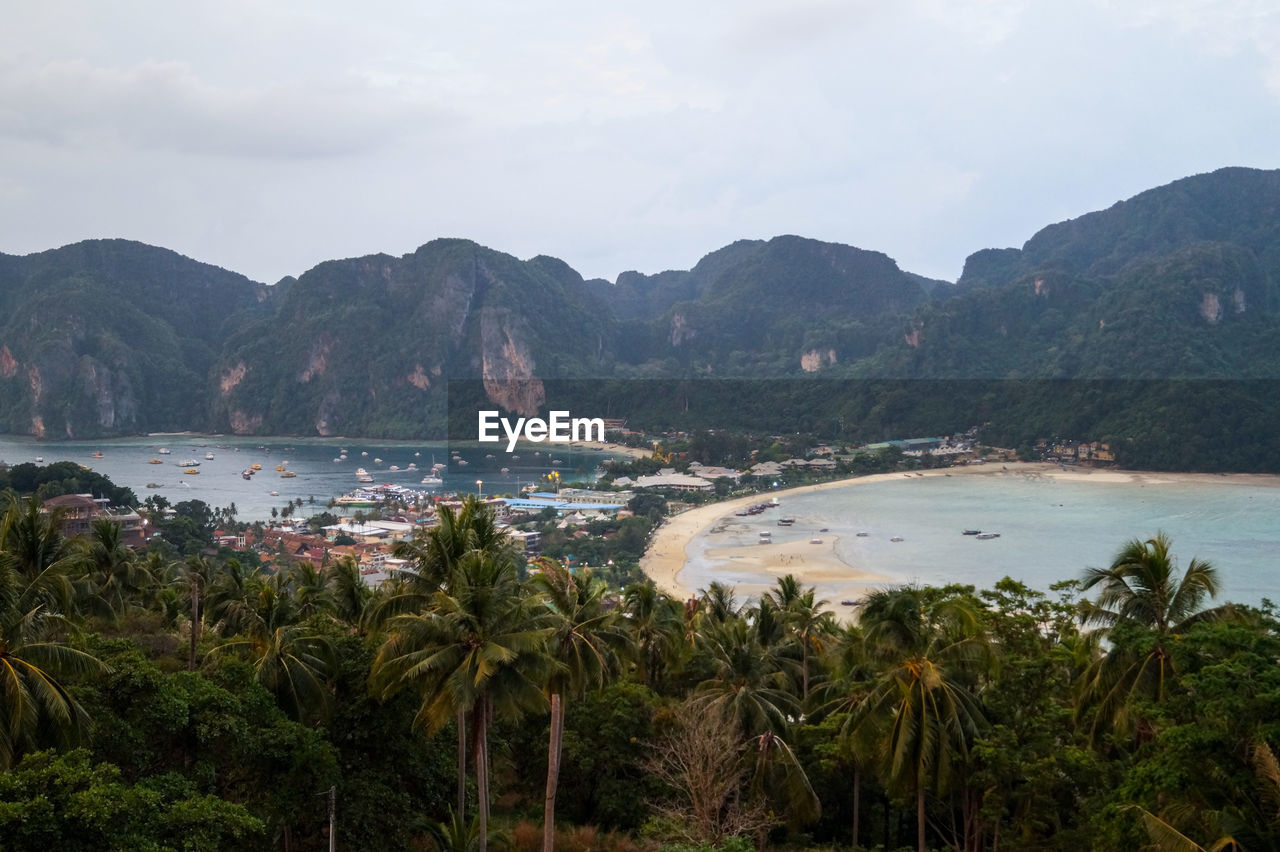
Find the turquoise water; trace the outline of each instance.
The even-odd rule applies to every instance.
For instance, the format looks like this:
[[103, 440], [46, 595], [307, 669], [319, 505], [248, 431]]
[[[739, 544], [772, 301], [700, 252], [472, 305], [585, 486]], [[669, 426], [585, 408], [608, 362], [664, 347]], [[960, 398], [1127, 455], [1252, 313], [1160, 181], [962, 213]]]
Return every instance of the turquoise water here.
[[[558, 448], [554, 451], [517, 448], [518, 461], [500, 450], [435, 443], [357, 439], [241, 438], [221, 436], [167, 435], [85, 442], [46, 442], [14, 437], [0, 438], [0, 459], [11, 465], [43, 458], [45, 464], [69, 459], [106, 475], [115, 483], [132, 488], [140, 500], [155, 493], [174, 503], [195, 498], [220, 508], [235, 503], [240, 520], [268, 519], [272, 507], [280, 508], [293, 499], [315, 500], [318, 512], [330, 499], [357, 488], [356, 469], [363, 466], [378, 482], [427, 489], [419, 483], [436, 461], [448, 464], [443, 487], [434, 490], [477, 493], [477, 479], [483, 494], [513, 493], [555, 469], [565, 481], [593, 479], [595, 467], [608, 453]], [[199, 475], [184, 475], [177, 461], [200, 460]], [[264, 468], [250, 480], [243, 480], [241, 472], [255, 462]], [[296, 477], [284, 478], [274, 469], [284, 461]], [[348, 451], [346, 461], [334, 461], [343, 447]], [[451, 458], [456, 452], [467, 465], [456, 464]], [[163, 465], [148, 464], [153, 457], [162, 459]], [[403, 470], [411, 463], [417, 463], [418, 471]], [[161, 484], [163, 488], [149, 490], [147, 483]], [[172, 451], [167, 455], [158, 454], [160, 447]], [[101, 451], [103, 458], [93, 458], [94, 451]], [[215, 459], [205, 460], [210, 451]], [[553, 458], [563, 463], [552, 465]]]
[[[758, 530], [769, 529], [778, 543], [817, 536], [824, 527], [839, 538], [835, 551], [846, 564], [900, 580], [934, 584], [959, 582], [987, 588], [1006, 574], [1042, 591], [1058, 580], [1078, 578], [1085, 567], [1108, 565], [1117, 550], [1129, 539], [1149, 537], [1162, 530], [1170, 536], [1182, 567], [1193, 557], [1209, 560], [1220, 569], [1226, 598], [1255, 604], [1265, 597], [1280, 600], [1280, 479], [1264, 477], [1249, 483], [1206, 477], [1190, 482], [1162, 482], [1155, 473], [1138, 482], [1074, 482], [1018, 473], [968, 476], [933, 476], [863, 484], [791, 497], [780, 495], [781, 510], [759, 516], [731, 539], [721, 534], [710, 546], [754, 543]], [[689, 588], [700, 588], [718, 576], [706, 553], [709, 544], [705, 530], [688, 546], [689, 564], [680, 579]], [[961, 534], [967, 528], [999, 533], [1001, 537], [985, 541]], [[795, 516], [796, 525], [787, 529], [775, 526], [778, 515]], [[773, 577], [753, 578], [771, 584]]]

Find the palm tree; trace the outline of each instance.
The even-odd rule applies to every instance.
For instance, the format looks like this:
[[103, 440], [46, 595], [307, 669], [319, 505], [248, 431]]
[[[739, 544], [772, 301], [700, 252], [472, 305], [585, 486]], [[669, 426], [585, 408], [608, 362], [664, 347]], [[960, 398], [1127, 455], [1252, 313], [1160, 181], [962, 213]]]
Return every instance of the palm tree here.
[[585, 568], [576, 576], [555, 560], [541, 558], [535, 561], [539, 571], [532, 579], [531, 585], [548, 611], [551, 633], [548, 643], [548, 655], [560, 666], [553, 671], [547, 685], [551, 696], [551, 718], [547, 782], [544, 809], [544, 831], [543, 852], [553, 852], [555, 803], [561, 754], [566, 698], [569, 694], [582, 695], [589, 688], [599, 688], [619, 672], [619, 654], [629, 648], [629, 640], [619, 613], [606, 607], [607, 585]]
[[157, 581], [150, 572], [146, 563], [124, 544], [120, 525], [106, 518], [99, 518], [92, 523], [88, 537], [75, 542], [81, 570], [89, 581], [89, 591], [93, 598], [101, 604], [105, 614], [118, 617]]
[[44, 515], [35, 499], [22, 501], [10, 492], [7, 509], [0, 523], [0, 769], [8, 770], [20, 754], [48, 736], [68, 741], [76, 736], [87, 721], [87, 716], [59, 679], [104, 669], [97, 659], [58, 640], [74, 628], [67, 615], [72, 605], [73, 589], [68, 574], [70, 566], [69, 551], [60, 532], [57, 515]]
[[244, 598], [229, 603], [225, 610], [227, 619], [238, 625], [242, 636], [215, 648], [212, 655], [230, 651], [244, 653], [252, 660], [257, 680], [273, 693], [283, 710], [298, 721], [317, 723], [327, 718], [331, 698], [326, 682], [336, 668], [333, 646], [328, 637], [307, 628], [303, 622], [302, 610], [289, 586], [277, 575], [268, 580], [257, 574], [249, 580]]
[[800, 704], [788, 689], [793, 682], [794, 660], [787, 657], [783, 648], [765, 645], [760, 639], [760, 618], [754, 624], [741, 617], [726, 621], [710, 623], [700, 636], [700, 645], [711, 657], [714, 675], [700, 684], [698, 690], [701, 700], [710, 706], [731, 713], [747, 736], [756, 736], [765, 732], [784, 733], [791, 719], [799, 716]]
[[1217, 570], [1209, 562], [1193, 558], [1179, 577], [1169, 538], [1162, 532], [1145, 541], [1131, 540], [1120, 549], [1109, 568], [1087, 568], [1081, 585], [1084, 590], [1100, 587], [1096, 601], [1081, 602], [1081, 622], [1101, 626], [1112, 646], [1086, 672], [1082, 686], [1080, 710], [1098, 704], [1092, 730], [1096, 736], [1102, 723], [1125, 724], [1132, 721], [1129, 714], [1134, 698], [1141, 696], [1161, 702], [1177, 676], [1169, 645], [1196, 623], [1224, 617], [1232, 611], [1229, 605], [1203, 610], [1204, 601], [1216, 597], [1220, 587]]
[[[825, 650], [824, 661], [827, 677], [814, 691], [821, 701], [816, 711], [823, 715], [834, 713], [852, 713], [867, 695], [876, 675], [876, 669], [867, 656], [862, 634], [856, 625], [834, 629], [834, 640]], [[860, 849], [860, 803], [862, 762], [849, 735], [849, 723], [847, 719], [840, 732], [853, 768], [852, 791], [852, 849]]]
[[334, 606], [327, 575], [309, 561], [303, 561], [292, 566], [287, 573], [287, 579], [292, 591], [292, 598], [297, 608], [299, 621], [320, 613], [331, 611]]
[[979, 630], [976, 611], [965, 599], [935, 598], [922, 589], [906, 588], [873, 592], [859, 617], [869, 655], [885, 666], [852, 714], [849, 730], [860, 750], [876, 755], [888, 786], [915, 795], [917, 815], [917, 844], [920, 852], [926, 849], [925, 795], [928, 785], [945, 790], [958, 761], [967, 754], [968, 744], [985, 723], [978, 701], [969, 687], [970, 677], [986, 658], [987, 644]]
[[345, 556], [327, 565], [324, 572], [334, 613], [342, 622], [354, 629], [361, 630], [367, 608], [374, 592], [364, 581], [356, 560], [350, 556]]
[[781, 613], [785, 628], [793, 633], [801, 651], [801, 697], [804, 702], [808, 702], [810, 689], [810, 657], [812, 653], [822, 651], [822, 641], [834, 631], [834, 617], [827, 608], [830, 603], [826, 600], [815, 600], [816, 592], [814, 586], [802, 590], [798, 580], [789, 574], [778, 579], [775, 589], [767, 591], [761, 601], [762, 605], [767, 600]]
[[[436, 594], [455, 574], [462, 560], [470, 554], [483, 552], [494, 558], [509, 559], [515, 556], [515, 545], [495, 524], [493, 511], [473, 495], [467, 495], [457, 513], [450, 506], [441, 506], [437, 511], [437, 523], [428, 530], [419, 532], [412, 540], [395, 543], [393, 555], [410, 561], [411, 570], [393, 572], [390, 593], [376, 597], [364, 613], [365, 628], [380, 629], [397, 615], [428, 613], [434, 605]], [[466, 711], [459, 707], [456, 718], [458, 791], [457, 812], [460, 818], [465, 817], [467, 733]]]
[[388, 624], [389, 635], [375, 658], [370, 683], [385, 698], [406, 687], [417, 687], [422, 700], [413, 725], [433, 734], [461, 712], [471, 719], [473, 761], [476, 773], [479, 804], [480, 852], [486, 850], [489, 809], [488, 723], [496, 715], [515, 718], [525, 711], [547, 707], [539, 685], [548, 666], [543, 651], [551, 630], [539, 625], [531, 602], [519, 584], [514, 560], [505, 554], [474, 550], [459, 561], [443, 589], [437, 591], [427, 612], [394, 616]]
[[624, 612], [637, 654], [638, 674], [649, 689], [657, 689], [668, 661], [677, 649], [684, 626], [678, 605], [658, 590], [652, 580], [646, 578], [644, 582], [631, 584], [624, 592]]

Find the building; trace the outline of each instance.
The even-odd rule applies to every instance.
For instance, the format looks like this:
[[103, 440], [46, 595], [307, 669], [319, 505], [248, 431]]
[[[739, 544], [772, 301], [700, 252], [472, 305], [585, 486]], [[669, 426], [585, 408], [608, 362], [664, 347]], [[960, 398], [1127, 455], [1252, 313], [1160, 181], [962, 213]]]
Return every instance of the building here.
[[44, 500], [43, 511], [48, 514], [58, 510], [61, 514], [61, 532], [68, 538], [90, 534], [94, 520], [106, 519], [120, 526], [122, 543], [130, 547], [139, 547], [146, 543], [145, 520], [132, 509], [111, 507], [106, 498], [95, 498], [90, 494], [70, 494]]
[[668, 489], [682, 491], [696, 491], [703, 492], [714, 491], [714, 483], [701, 477], [673, 472], [660, 472], [655, 475], [637, 477], [633, 486], [638, 489], [653, 488]]

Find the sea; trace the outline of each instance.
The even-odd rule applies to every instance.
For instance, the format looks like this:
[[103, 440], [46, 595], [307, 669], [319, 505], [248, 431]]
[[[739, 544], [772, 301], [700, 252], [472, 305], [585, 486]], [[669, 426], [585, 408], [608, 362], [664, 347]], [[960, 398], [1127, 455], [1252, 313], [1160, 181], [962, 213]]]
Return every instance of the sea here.
[[[300, 498], [305, 502], [300, 517], [324, 510], [329, 500], [358, 488], [356, 470], [362, 466], [375, 478], [375, 484], [391, 483], [435, 493], [514, 494], [530, 483], [549, 485], [548, 475], [558, 474], [562, 482], [595, 480], [597, 465], [614, 456], [607, 451], [561, 446], [532, 450], [520, 445], [512, 456], [492, 446], [358, 439], [282, 438], [206, 436], [183, 433], [91, 441], [45, 441], [13, 436], [0, 438], [0, 461], [7, 463], [72, 461], [108, 476], [115, 484], [130, 487], [140, 500], [159, 494], [172, 503], [198, 499], [214, 507], [236, 506], [237, 520], [269, 520], [270, 512]], [[420, 483], [435, 462], [446, 464], [442, 485], [431, 488]], [[180, 461], [199, 461], [198, 475], [184, 474]], [[241, 474], [255, 462], [263, 468], [247, 481]], [[296, 477], [283, 477], [277, 467], [295, 473]]]
[[[766, 528], [777, 543], [836, 535], [836, 555], [847, 565], [891, 578], [896, 582], [930, 584], [962, 583], [985, 589], [1007, 575], [1045, 593], [1058, 580], [1079, 579], [1086, 567], [1107, 567], [1125, 542], [1167, 533], [1182, 569], [1194, 557], [1216, 565], [1224, 588], [1219, 598], [1258, 605], [1264, 597], [1280, 601], [1280, 477], [1186, 477], [1138, 476], [1131, 482], [1072, 480], [1022, 472], [999, 474], [911, 477], [780, 497], [780, 509], [739, 521], [733, 534], [702, 532], [687, 546], [688, 561], [680, 581], [689, 589], [703, 588], [724, 570], [705, 554], [710, 547], [751, 545]], [[739, 582], [773, 583], [774, 576], [737, 577]], [[974, 529], [1000, 536], [983, 540], [962, 532]], [[794, 527], [776, 526], [780, 516], [795, 517]]]

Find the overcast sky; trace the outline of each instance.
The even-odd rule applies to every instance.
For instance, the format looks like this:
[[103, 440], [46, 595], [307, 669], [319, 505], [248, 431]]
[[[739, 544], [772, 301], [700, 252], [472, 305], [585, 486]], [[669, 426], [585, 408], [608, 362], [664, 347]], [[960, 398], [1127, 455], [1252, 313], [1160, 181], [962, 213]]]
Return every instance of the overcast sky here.
[[435, 237], [462, 236], [521, 257], [554, 254], [588, 277], [689, 268], [705, 254], [734, 240], [790, 233], [886, 252], [908, 271], [954, 280], [972, 250], [1023, 244], [1036, 230], [1187, 175], [1231, 165], [1280, 168], [1280, 5], [1272, 0], [1008, 0], [569, 2], [168, 2], [11, 3], [0, 31], [0, 251], [21, 255], [92, 237], [124, 237], [159, 245], [270, 283], [329, 259], [381, 252], [404, 254]]

